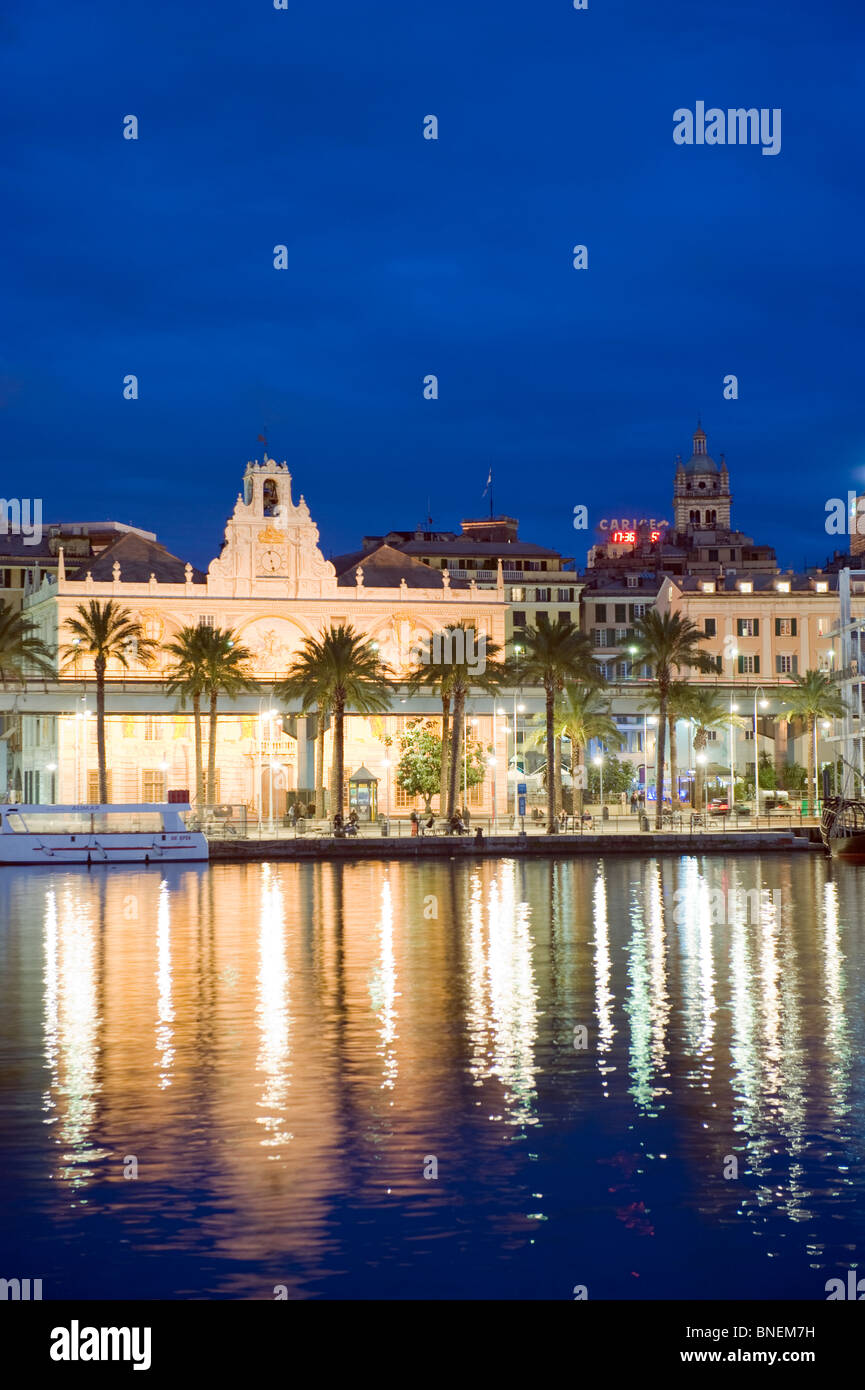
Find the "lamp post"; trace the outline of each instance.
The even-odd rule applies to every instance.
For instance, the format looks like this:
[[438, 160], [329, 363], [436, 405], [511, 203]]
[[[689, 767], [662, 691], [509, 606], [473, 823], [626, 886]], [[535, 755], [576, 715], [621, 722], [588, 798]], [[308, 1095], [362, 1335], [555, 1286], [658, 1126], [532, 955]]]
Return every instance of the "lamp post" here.
[[386, 754], [382, 763], [385, 774], [385, 829], [389, 834], [390, 802], [390, 775], [391, 761], [390, 757]]
[[604, 761], [603, 754], [597, 754], [593, 760], [595, 764], [599, 769], [600, 787], [600, 801], [601, 817], [603, 818], [604, 801], [603, 790], [603, 763]]
[[643, 748], [644, 754], [645, 782], [644, 791], [646, 803], [648, 802], [648, 728], [655, 725], [657, 721], [656, 716], [648, 716], [644, 712], [644, 731]]
[[754, 689], [754, 703], [753, 718], [754, 738], [755, 774], [755, 816], [759, 817], [759, 754], [758, 731], [757, 698], [759, 693], [760, 697], [760, 709], [766, 709], [769, 701], [765, 698], [763, 687], [759, 686]]
[[[272, 721], [276, 716], [277, 712], [271, 708], [264, 710], [262, 708], [264, 697], [261, 697], [259, 701], [258, 732], [258, 823], [259, 836], [261, 834], [262, 820], [263, 788], [263, 750], [264, 728], [265, 721], [272, 730]], [[270, 784], [271, 799], [270, 804], [272, 822], [272, 773], [271, 771]]]
[[731, 689], [730, 700], [730, 763], [731, 761], [730, 782], [729, 813], [732, 814], [735, 803], [735, 740], [733, 719], [735, 714], [738, 710], [738, 705], [733, 699], [733, 692]]

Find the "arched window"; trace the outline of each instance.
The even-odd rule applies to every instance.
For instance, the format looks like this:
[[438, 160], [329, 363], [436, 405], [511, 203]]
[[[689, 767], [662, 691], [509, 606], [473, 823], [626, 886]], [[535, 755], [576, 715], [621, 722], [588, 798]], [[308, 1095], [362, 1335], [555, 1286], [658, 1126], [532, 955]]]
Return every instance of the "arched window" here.
[[265, 516], [273, 516], [278, 503], [277, 483], [274, 479], [269, 478], [264, 481], [263, 490], [263, 512]]

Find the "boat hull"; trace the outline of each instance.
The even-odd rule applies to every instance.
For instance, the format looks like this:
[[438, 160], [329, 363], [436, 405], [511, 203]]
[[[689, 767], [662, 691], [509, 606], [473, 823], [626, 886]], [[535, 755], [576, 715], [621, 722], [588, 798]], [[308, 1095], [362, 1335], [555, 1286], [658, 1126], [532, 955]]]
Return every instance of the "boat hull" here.
[[207, 861], [209, 857], [207, 840], [203, 834], [195, 832], [57, 834], [32, 832], [0, 835], [0, 865], [46, 865], [50, 866], [87, 865], [106, 863], [162, 863]]
[[840, 836], [829, 838], [828, 845], [831, 856], [844, 861], [851, 862], [865, 863], [865, 833], [846, 836]]

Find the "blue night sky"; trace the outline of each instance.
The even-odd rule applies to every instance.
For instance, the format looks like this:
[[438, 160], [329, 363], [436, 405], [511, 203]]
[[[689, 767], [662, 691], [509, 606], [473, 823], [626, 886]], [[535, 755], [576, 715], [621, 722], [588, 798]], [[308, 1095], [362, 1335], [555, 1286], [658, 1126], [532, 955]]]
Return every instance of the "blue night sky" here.
[[[725, 451], [734, 490], [734, 522], [793, 566], [822, 561], [839, 542], [824, 533], [825, 501], [865, 482], [862, 389], [862, 12], [849, 0], [671, 5], [595, 0], [581, 13], [569, 1], [463, 0], [308, 3], [277, 12], [270, 1], [72, 5], [13, 0], [0, 27], [6, 204], [1, 232], [7, 312], [0, 371], [4, 495], [43, 497], [45, 519], [117, 519], [153, 529], [169, 548], [203, 565], [215, 554], [248, 457], [260, 457], [263, 430], [272, 456], [286, 458], [320, 528], [325, 555], [356, 548], [362, 534], [415, 526], [428, 510], [442, 529], [486, 510], [482, 487], [493, 466], [496, 509], [520, 517], [522, 536], [584, 559], [593, 535], [572, 530], [574, 504], [586, 503], [591, 521], [619, 514], [669, 516], [675, 454], [687, 455], [699, 412], [715, 459]], [[701, 100], [708, 106], [782, 108], [782, 148], [675, 146], [672, 112]], [[122, 400], [125, 374], [139, 376], [140, 400]], [[724, 374], [738, 375], [740, 399], [722, 400]], [[589, 270], [571, 268], [575, 243], [589, 246]], [[125, 114], [140, 119], [138, 142], [121, 138]], [[425, 374], [438, 375], [440, 399], [423, 400]], [[426, 114], [440, 121], [438, 142], [421, 138]], [[273, 247], [288, 246], [290, 269], [273, 269]]]

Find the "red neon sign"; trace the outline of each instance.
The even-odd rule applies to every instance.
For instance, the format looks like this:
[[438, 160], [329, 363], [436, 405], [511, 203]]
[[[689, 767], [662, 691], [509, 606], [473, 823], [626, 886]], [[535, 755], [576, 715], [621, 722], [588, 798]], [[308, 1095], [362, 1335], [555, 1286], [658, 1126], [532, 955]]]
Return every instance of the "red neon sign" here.
[[[637, 540], [637, 533], [633, 530], [617, 530], [611, 533], [610, 540], [612, 544], [636, 544]], [[660, 538], [661, 532], [657, 530], [650, 531], [650, 539], [652, 543], [657, 542]]]

